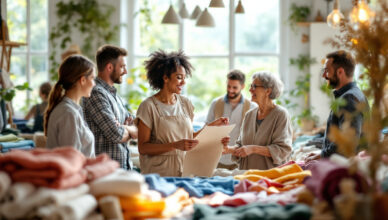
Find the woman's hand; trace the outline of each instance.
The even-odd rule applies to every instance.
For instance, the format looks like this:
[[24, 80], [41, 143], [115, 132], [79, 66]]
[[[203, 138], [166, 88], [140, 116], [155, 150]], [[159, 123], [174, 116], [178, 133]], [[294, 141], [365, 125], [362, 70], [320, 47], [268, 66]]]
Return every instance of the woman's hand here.
[[180, 150], [185, 151], [191, 150], [192, 149], [199, 143], [198, 140], [192, 139], [183, 139], [179, 141], [173, 143], [173, 147]]
[[217, 126], [228, 125], [229, 123], [229, 119], [226, 117], [221, 117], [208, 124], [208, 126]]
[[234, 154], [234, 152], [237, 147], [235, 146], [230, 146], [226, 145], [226, 147], [224, 144], [222, 154]]
[[251, 146], [245, 146], [247, 145], [243, 146], [234, 150], [233, 155], [239, 157], [245, 157], [253, 153], [253, 147]]

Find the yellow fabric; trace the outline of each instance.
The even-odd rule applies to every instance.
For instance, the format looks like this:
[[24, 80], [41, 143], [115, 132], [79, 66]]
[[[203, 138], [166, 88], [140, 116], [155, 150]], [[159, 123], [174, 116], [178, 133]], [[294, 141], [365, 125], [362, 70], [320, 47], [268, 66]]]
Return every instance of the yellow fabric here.
[[299, 165], [295, 164], [291, 164], [280, 168], [274, 168], [267, 170], [249, 170], [244, 173], [244, 175], [257, 175], [269, 178], [270, 179], [275, 179], [280, 177], [286, 175], [293, 173], [302, 172], [303, 170]]
[[165, 200], [166, 207], [163, 212], [163, 217], [170, 218], [168, 217], [172, 217], [179, 213], [185, 206], [191, 204], [192, 202], [189, 197], [189, 194], [183, 188], [179, 188], [175, 193], [165, 198], [164, 202]]
[[119, 197], [120, 201], [121, 209], [126, 210], [124, 211], [139, 212], [150, 212], [154, 213], [158, 212], [160, 215], [166, 206], [165, 201], [161, 200], [157, 201], [152, 201], [142, 195], [137, 195], [139, 196], [129, 197]]
[[234, 179], [240, 180], [247, 179], [251, 181], [256, 182], [262, 179], [269, 179], [263, 176], [251, 174], [248, 175], [238, 175], [234, 176]]
[[292, 173], [278, 178], [274, 179], [275, 182], [282, 183], [289, 181], [293, 181], [294, 184], [294, 181], [292, 180], [298, 180], [297, 184], [298, 183], [302, 183], [305, 177], [310, 176], [311, 176], [311, 171], [307, 170], [305, 171], [304, 171], [296, 173]]

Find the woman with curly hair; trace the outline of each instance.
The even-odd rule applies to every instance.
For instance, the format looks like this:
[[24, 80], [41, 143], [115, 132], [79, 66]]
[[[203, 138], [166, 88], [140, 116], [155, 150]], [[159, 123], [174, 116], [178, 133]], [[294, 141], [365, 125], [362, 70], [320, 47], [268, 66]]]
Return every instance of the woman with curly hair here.
[[[193, 67], [189, 62], [187, 57], [182, 51], [167, 53], [161, 50], [151, 54], [149, 59], [145, 61], [145, 66], [147, 73], [147, 78], [151, 87], [158, 92], [145, 100], [140, 104], [135, 122], [138, 127], [138, 147], [140, 155], [140, 168], [142, 173], [157, 173], [163, 176], [181, 176], [183, 167], [183, 162], [185, 151], [191, 150], [198, 144], [198, 140], [194, 139], [199, 132], [193, 132], [192, 121], [194, 117], [194, 107], [188, 98], [181, 95], [183, 87], [186, 83], [186, 77], [191, 75]], [[229, 123], [227, 118], [220, 118], [207, 125], [220, 125]]]

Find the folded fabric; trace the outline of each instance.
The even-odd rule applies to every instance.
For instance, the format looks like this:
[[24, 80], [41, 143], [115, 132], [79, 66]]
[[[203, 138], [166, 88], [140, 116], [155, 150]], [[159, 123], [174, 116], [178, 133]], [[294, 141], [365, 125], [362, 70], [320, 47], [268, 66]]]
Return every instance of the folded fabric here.
[[[13, 134], [7, 134], [5, 135], [1, 135], [0, 138], [0, 142], [13, 142], [24, 140], [24, 139], [17, 136]], [[1, 143], [0, 144], [1, 146]]]
[[294, 162], [288, 163], [290, 164], [280, 166], [276, 168], [274, 168], [267, 170], [249, 170], [244, 173], [244, 175], [249, 175], [251, 174], [265, 177], [271, 179], [275, 179], [288, 174], [295, 173], [303, 171], [303, 169], [298, 165]]
[[148, 175], [144, 175], [146, 183], [148, 184], [149, 188], [150, 189], [155, 190], [159, 192], [165, 197], [170, 195], [174, 193], [177, 189], [177, 188], [174, 184], [170, 183], [169, 183], [163, 178], [158, 175], [160, 174], [146, 174]]
[[166, 204], [164, 200], [158, 200], [154, 201], [150, 199], [143, 195], [135, 195], [137, 196], [127, 197], [120, 197], [120, 202], [121, 208], [123, 211], [124, 219], [149, 218], [160, 218], [164, 216], [162, 214], [166, 206]]
[[363, 193], [367, 192], [368, 186], [367, 182], [362, 176], [357, 173], [352, 173], [345, 167], [336, 164], [328, 160], [318, 160], [311, 168], [312, 176], [305, 181], [305, 185], [321, 200], [325, 200], [331, 204], [334, 197], [340, 193], [339, 184], [343, 178], [350, 178], [354, 180], [355, 184], [355, 190], [358, 192]]
[[35, 147], [35, 143], [31, 140], [20, 140], [22, 141], [14, 142], [0, 142], [0, 149], [2, 153], [5, 153], [15, 149], [22, 150], [32, 149]]
[[188, 192], [190, 196], [201, 197], [205, 195], [209, 195], [215, 192], [222, 192], [228, 195], [234, 195], [234, 185], [240, 181], [234, 179], [231, 177], [223, 177], [215, 176], [217, 177], [205, 178], [199, 178], [197, 177], [193, 178], [171, 177], [163, 177], [167, 182], [172, 183], [176, 186], [184, 188]]
[[224, 201], [223, 205], [227, 206], [231, 206], [235, 207], [245, 205], [257, 201], [257, 199], [256, 192], [241, 192], [243, 193], [238, 193], [232, 196]]
[[9, 187], [10, 189], [11, 184], [11, 180], [8, 174], [4, 172], [0, 171], [0, 200], [4, 199], [2, 198], [7, 194]]
[[78, 185], [85, 181], [87, 174], [85, 170], [82, 170], [83, 165], [85, 164], [86, 160], [82, 153], [72, 147], [63, 147], [50, 150], [52, 149], [36, 149], [29, 151], [15, 150], [0, 156], [0, 170], [3, 170], [10, 174], [13, 181], [18, 182], [29, 182], [39, 186], [43, 186], [60, 189], [73, 187]]
[[37, 189], [33, 193], [22, 200], [8, 202], [3, 204], [1, 208], [1, 213], [7, 218], [13, 219], [14, 218], [25, 218], [33, 213], [38, 207], [45, 206], [50, 204], [55, 205], [60, 205], [85, 194], [88, 192], [89, 188], [87, 184], [83, 184], [75, 188], [68, 189], [62, 190], [58, 190], [42, 187]]
[[305, 189], [305, 185], [299, 185], [298, 187], [279, 193], [269, 194], [265, 191], [261, 191], [257, 196], [257, 202], [259, 202], [265, 204], [276, 203], [282, 205], [290, 204], [292, 203], [296, 203], [298, 198], [299, 193]]
[[246, 175], [238, 175], [234, 176], [234, 179], [239, 180], [247, 179], [254, 182], [264, 179], [269, 179], [266, 177], [254, 174], [248, 174]]
[[256, 192], [265, 191], [269, 194], [276, 193], [278, 193], [281, 188], [285, 187], [285, 185], [275, 182], [271, 180], [263, 179], [256, 182], [253, 182], [247, 179], [243, 179], [239, 183], [235, 185], [235, 195], [236, 193], [245, 192]]
[[110, 219], [123, 220], [123, 217], [121, 209], [120, 202], [119, 198], [115, 196], [106, 196], [99, 199], [98, 204], [99, 204], [99, 208], [104, 216], [105, 219]]
[[311, 215], [311, 211], [309, 207], [305, 205], [301, 204], [291, 204], [283, 206], [275, 204], [269, 204], [251, 203], [247, 205], [241, 206], [236, 208], [232, 207], [222, 206], [215, 208], [205, 205], [199, 204], [195, 204], [194, 207], [195, 210], [193, 216], [193, 220], [205, 220], [209, 219], [214, 220], [220, 219], [219, 220], [227, 219], [229, 220], [248, 219], [280, 219], [285, 220], [292, 219], [305, 220], [310, 219]]
[[95, 180], [89, 183], [90, 187], [90, 193], [96, 196], [108, 195], [125, 196], [129, 197], [135, 195], [140, 194], [148, 187], [144, 183], [144, 177], [140, 174], [134, 171], [128, 171], [121, 169], [116, 169], [114, 172], [101, 178]]
[[302, 183], [305, 178], [312, 175], [310, 170], [305, 170], [307, 171], [303, 171], [295, 173], [288, 174], [277, 178], [272, 181], [274, 181], [279, 183], [283, 183], [285, 182], [294, 180], [293, 183]]
[[36, 190], [35, 186], [33, 184], [29, 183], [25, 183], [19, 182], [20, 183], [15, 183], [11, 186], [7, 196], [7, 200], [10, 201], [14, 202], [21, 201], [33, 194]]
[[86, 162], [86, 164], [84, 168], [87, 172], [88, 174], [88, 178], [87, 176], [88, 181], [92, 181], [96, 179], [107, 175], [111, 173], [116, 170], [119, 166], [118, 162], [111, 159], [106, 153], [98, 155], [96, 158], [88, 158]]
[[85, 194], [87, 195], [82, 195], [82, 196], [69, 201], [59, 207], [58, 208], [57, 214], [59, 217], [59, 219], [66, 220], [83, 219], [93, 212], [97, 207], [97, 202], [94, 196], [93, 196], [89, 194]]

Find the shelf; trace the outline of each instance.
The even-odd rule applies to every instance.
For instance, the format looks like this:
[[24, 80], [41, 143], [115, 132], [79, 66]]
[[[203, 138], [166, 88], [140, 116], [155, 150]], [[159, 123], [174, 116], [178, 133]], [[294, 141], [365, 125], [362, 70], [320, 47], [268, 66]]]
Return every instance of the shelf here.
[[2, 40], [0, 40], [0, 46], [4, 46], [2, 45], [6, 46], [15, 47], [24, 46], [28, 44], [21, 42], [9, 41], [5, 41], [5, 42]]

